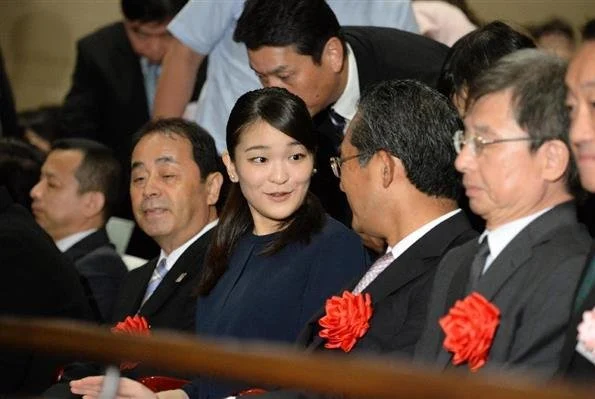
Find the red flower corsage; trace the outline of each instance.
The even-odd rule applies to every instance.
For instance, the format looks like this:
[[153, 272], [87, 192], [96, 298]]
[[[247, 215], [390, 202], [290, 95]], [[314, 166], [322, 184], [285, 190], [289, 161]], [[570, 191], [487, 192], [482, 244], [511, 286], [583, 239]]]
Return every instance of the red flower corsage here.
[[454, 353], [452, 364], [457, 365], [467, 362], [470, 370], [475, 372], [485, 364], [497, 328], [499, 324], [500, 312], [498, 308], [477, 292], [473, 292], [463, 300], [458, 300], [446, 316], [442, 317], [439, 322], [446, 335], [443, 345], [445, 349]]
[[[123, 322], [118, 322], [115, 326], [111, 328], [112, 333], [119, 334], [127, 334], [139, 336], [150, 336], [150, 327], [147, 321], [143, 316], [136, 315], [133, 317], [128, 316]], [[138, 362], [123, 361], [120, 365], [121, 370], [131, 369], [137, 366]]]
[[319, 332], [319, 336], [327, 340], [325, 347], [331, 349], [340, 348], [345, 352], [349, 352], [360, 338], [366, 333], [369, 327], [369, 321], [372, 315], [371, 297], [368, 293], [362, 294], [353, 294], [345, 290], [341, 297], [334, 296], [327, 300], [325, 305], [326, 315], [319, 320], [319, 324], [323, 329]]

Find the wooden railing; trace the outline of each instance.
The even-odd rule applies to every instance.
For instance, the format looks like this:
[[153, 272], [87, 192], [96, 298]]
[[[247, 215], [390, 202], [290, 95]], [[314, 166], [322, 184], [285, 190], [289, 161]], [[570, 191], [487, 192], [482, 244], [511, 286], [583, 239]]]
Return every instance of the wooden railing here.
[[78, 356], [82, 359], [118, 363], [123, 360], [138, 360], [148, 365], [179, 372], [206, 374], [252, 382], [255, 386], [272, 385], [318, 392], [365, 398], [436, 399], [593, 399], [595, 391], [560, 383], [543, 385], [536, 381], [470, 375], [453, 372], [437, 373], [385, 358], [364, 358], [356, 356], [334, 356], [327, 354], [306, 354], [290, 348], [265, 344], [219, 342], [200, 339], [192, 335], [166, 332], [155, 332], [149, 337], [136, 337], [112, 334], [108, 330], [82, 323], [36, 319], [0, 318], [0, 347], [26, 348], [53, 353]]

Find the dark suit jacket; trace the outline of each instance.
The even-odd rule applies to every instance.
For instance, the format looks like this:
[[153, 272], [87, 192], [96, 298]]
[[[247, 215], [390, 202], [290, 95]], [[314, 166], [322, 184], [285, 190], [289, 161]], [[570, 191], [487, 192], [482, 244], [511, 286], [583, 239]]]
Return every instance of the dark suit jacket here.
[[1, 50], [0, 51], [0, 137], [5, 136], [17, 136], [19, 132], [18, 129], [16, 113], [12, 90], [9, 79], [6, 72], [4, 61]]
[[121, 321], [127, 316], [132, 316], [138, 313], [147, 319], [152, 328], [162, 328], [178, 330], [194, 331], [195, 325], [196, 297], [193, 292], [197, 285], [200, 272], [212, 232], [210, 230], [193, 243], [181, 256], [166, 275], [149, 299], [141, 306], [141, 302], [145, 294], [147, 285], [155, 268], [158, 259], [153, 259], [146, 264], [129, 272], [122, 283], [113, 314], [113, 323]]
[[126, 266], [110, 241], [104, 227], [84, 238], [68, 249], [65, 253], [74, 263], [77, 270], [81, 276], [81, 280], [86, 290], [87, 297], [91, 306], [95, 313], [98, 321], [102, 322], [112, 320], [112, 311], [121, 281], [128, 271]]
[[[325, 350], [344, 355], [372, 353], [377, 354], [395, 354], [402, 357], [411, 357], [415, 345], [420, 336], [426, 319], [427, 305], [436, 268], [443, 256], [451, 249], [460, 245], [477, 236], [462, 211], [436, 226], [416, 242], [400, 256], [371, 283], [363, 292], [371, 294], [373, 313], [367, 333], [358, 340], [352, 351], [346, 354], [339, 349], [324, 349], [325, 340], [318, 336], [320, 327], [318, 321], [326, 314], [323, 306], [306, 325], [297, 340], [297, 346], [310, 352]], [[285, 399], [325, 397], [295, 391], [279, 390], [260, 395], [258, 399], [269, 399], [280, 398]], [[359, 278], [345, 289], [352, 291], [358, 282]]]
[[[84, 320], [90, 319], [90, 311], [77, 273], [74, 267], [60, 252], [55, 246], [52, 239], [39, 227], [29, 212], [22, 207], [13, 203], [4, 187], [0, 187], [0, 266], [2, 270], [0, 281], [0, 315], [27, 316], [55, 318], [66, 318]], [[28, 350], [16, 350], [10, 351], [3, 349], [0, 353], [0, 393], [17, 393], [38, 394], [54, 381], [56, 369], [64, 360], [40, 355]]]
[[[123, 164], [127, 165], [131, 136], [150, 118], [139, 56], [133, 52], [122, 22], [118, 22], [102, 28], [80, 39], [77, 44], [77, 57], [70, 90], [65, 99], [61, 123], [62, 133], [68, 136], [81, 136], [97, 140], [104, 143], [114, 150]], [[198, 93], [204, 80], [199, 73], [194, 99]]]
[[[576, 381], [593, 384], [595, 381], [595, 366], [575, 350], [577, 342], [578, 326], [582, 320], [582, 314], [586, 311], [595, 308], [595, 287], [593, 287], [577, 312], [573, 311], [573, 315], [571, 321], [568, 326], [566, 337], [562, 353], [560, 365], [560, 371], [563, 376]], [[588, 267], [595, 258], [595, 244], [594, 244], [588, 257], [585, 266], [585, 273], [588, 269]]]
[[[403, 356], [411, 356], [424, 324], [431, 286], [437, 265], [445, 254], [451, 249], [464, 243], [477, 236], [463, 213], [461, 211], [435, 227], [411, 246], [374, 280], [363, 292], [371, 294], [373, 313], [368, 331], [353, 347], [352, 352], [370, 352], [379, 354], [393, 352]], [[297, 341], [298, 346], [307, 347], [309, 351], [324, 350], [325, 340], [318, 336], [320, 329], [318, 321], [326, 313], [323, 306], [312, 318], [302, 331]], [[351, 292], [359, 280], [359, 278], [347, 288]], [[334, 352], [343, 352], [340, 350], [330, 349]]]
[[[133, 316], [138, 313], [146, 318], [152, 329], [169, 329], [193, 332], [195, 328], [196, 296], [192, 294], [197, 285], [200, 272], [212, 231], [206, 233], [187, 248], [161, 282], [150, 298], [141, 306], [141, 302], [145, 294], [147, 286], [157, 263], [158, 259], [153, 259], [146, 264], [129, 272], [122, 283], [114, 309], [112, 320], [112, 324], [122, 321], [128, 316]], [[65, 367], [61, 382], [53, 386], [45, 392], [44, 397], [55, 397], [72, 398], [68, 385], [69, 381], [103, 373], [101, 366], [93, 363], [83, 363], [79, 362], [70, 364]], [[172, 375], [166, 371], [146, 367], [141, 365], [126, 374], [132, 378], [154, 375]], [[190, 378], [187, 374], [178, 377]]]
[[[381, 81], [396, 79], [417, 79], [434, 88], [438, 79], [441, 67], [449, 47], [425, 37], [396, 29], [376, 27], [345, 27], [343, 30], [346, 40], [352, 48], [357, 63], [360, 91], [362, 92], [372, 85]], [[321, 201], [324, 208], [331, 216], [349, 226], [351, 225], [351, 213], [345, 195], [339, 188], [339, 180], [333, 175], [328, 158], [339, 155], [337, 150], [342, 138], [328, 118], [328, 113], [325, 109], [314, 117], [314, 123], [319, 135], [319, 147], [316, 155], [317, 173], [313, 176], [310, 189]]]
[[[140, 58], [132, 49], [122, 22], [117, 22], [99, 29], [79, 40], [77, 44], [77, 57], [70, 90], [64, 100], [60, 123], [60, 134], [64, 136], [90, 138], [103, 143], [113, 149], [123, 168], [124, 176], [128, 176], [132, 135], [145, 123], [150, 119]], [[153, 257], [159, 252], [154, 242], [135, 226], [127, 253], [148, 259]], [[122, 197], [114, 212], [116, 216], [133, 220], [128, 193], [128, 178], [123, 178], [121, 186]], [[197, 98], [205, 78], [206, 62], [198, 72], [193, 99]]]
[[[518, 234], [496, 258], [479, 282], [476, 290], [501, 311], [500, 321], [483, 370], [525, 369], [547, 378], [551, 377], [558, 368], [562, 346], [576, 287], [579, 282], [591, 241], [584, 227], [577, 223], [575, 205], [569, 202], [559, 205], [537, 218]], [[426, 327], [416, 349], [415, 358], [422, 361], [435, 363], [439, 369], [447, 368], [452, 356], [443, 347], [444, 334], [438, 323], [439, 318], [447, 314], [455, 301], [466, 297], [471, 263], [479, 245], [476, 239], [448, 253], [440, 264], [435, 278]], [[466, 364], [459, 367], [467, 369]]]

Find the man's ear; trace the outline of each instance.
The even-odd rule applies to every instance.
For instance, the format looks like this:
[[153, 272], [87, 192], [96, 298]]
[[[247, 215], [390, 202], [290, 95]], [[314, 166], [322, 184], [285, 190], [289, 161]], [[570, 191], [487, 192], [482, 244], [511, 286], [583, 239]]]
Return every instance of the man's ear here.
[[229, 178], [231, 182], [236, 183], [238, 182], [238, 178], [235, 166], [229, 155], [230, 154], [226, 151], [225, 151], [222, 156], [222, 160], [226, 168]]
[[570, 161], [570, 151], [567, 145], [560, 140], [547, 140], [541, 147], [539, 151], [543, 153], [544, 161], [543, 176], [546, 181], [554, 182], [564, 177]]
[[336, 73], [340, 72], [343, 68], [344, 62], [344, 49], [342, 44], [339, 38], [335, 37], [331, 37], [326, 43], [323, 51], [322, 58], [323, 56], [322, 62], [326, 62], [330, 66], [332, 70]]
[[392, 182], [399, 177], [403, 169], [400, 160], [394, 157], [385, 150], [380, 150], [376, 152], [380, 162], [380, 171], [382, 183], [384, 188], [389, 187]]
[[85, 217], [90, 218], [94, 217], [98, 214], [102, 213], [105, 205], [105, 198], [104, 194], [98, 191], [90, 191], [82, 194], [83, 206], [83, 213]]
[[213, 172], [207, 176], [205, 182], [207, 193], [207, 201], [208, 205], [215, 205], [219, 199], [220, 192], [224, 180], [223, 175], [219, 172]]

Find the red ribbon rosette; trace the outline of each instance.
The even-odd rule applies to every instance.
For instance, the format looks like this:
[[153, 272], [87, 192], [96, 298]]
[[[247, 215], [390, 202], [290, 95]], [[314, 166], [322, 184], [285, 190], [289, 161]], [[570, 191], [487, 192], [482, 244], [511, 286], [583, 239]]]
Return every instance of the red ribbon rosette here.
[[366, 333], [369, 327], [369, 321], [372, 315], [371, 297], [368, 293], [362, 294], [353, 294], [345, 290], [341, 297], [334, 296], [327, 300], [325, 305], [326, 315], [319, 320], [319, 324], [323, 329], [319, 332], [319, 336], [327, 340], [325, 347], [331, 349], [341, 348], [345, 352], [349, 352], [360, 338]]
[[462, 300], [458, 300], [445, 317], [440, 318], [439, 323], [446, 335], [443, 345], [445, 349], [453, 353], [452, 364], [457, 365], [467, 362], [471, 371], [475, 372], [485, 364], [500, 318], [500, 310], [478, 292], [474, 292]]
[[[123, 322], [118, 322], [115, 326], [111, 328], [112, 333], [119, 334], [126, 334], [140, 336], [150, 336], [150, 327], [147, 321], [143, 316], [136, 315], [133, 317], [128, 316]], [[135, 368], [138, 364], [138, 362], [125, 361], [120, 364], [120, 369], [123, 370], [131, 369]]]

